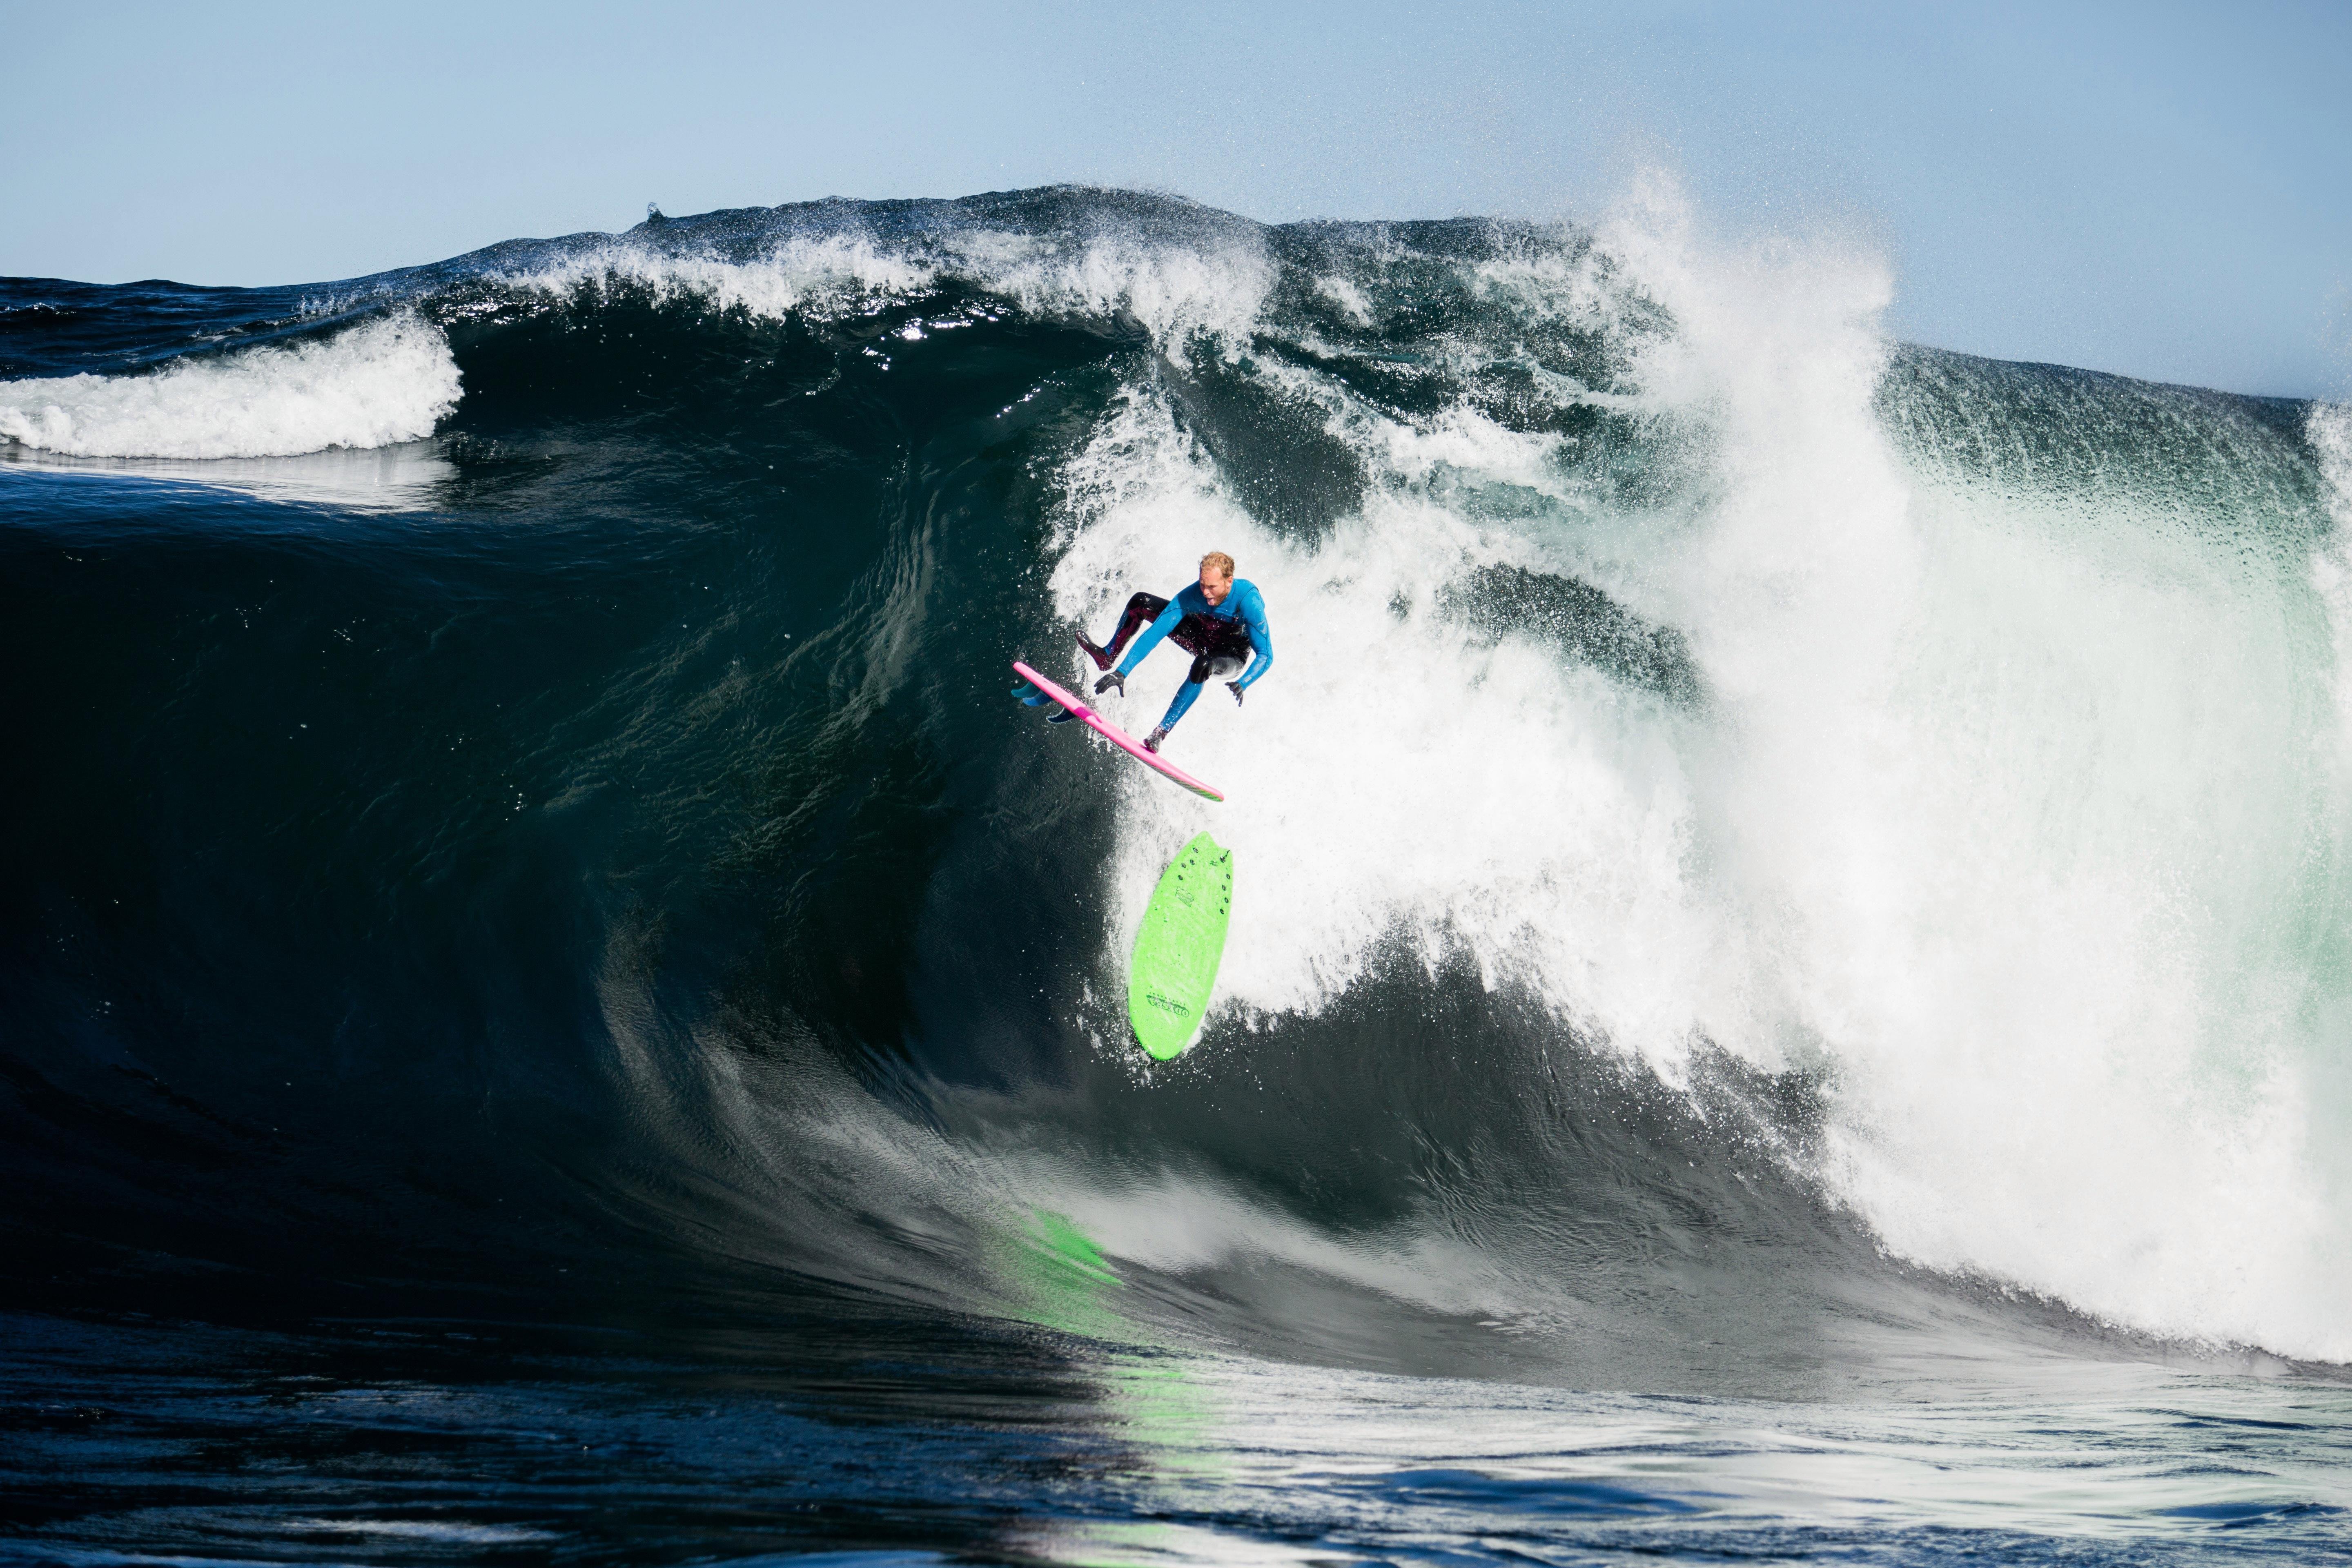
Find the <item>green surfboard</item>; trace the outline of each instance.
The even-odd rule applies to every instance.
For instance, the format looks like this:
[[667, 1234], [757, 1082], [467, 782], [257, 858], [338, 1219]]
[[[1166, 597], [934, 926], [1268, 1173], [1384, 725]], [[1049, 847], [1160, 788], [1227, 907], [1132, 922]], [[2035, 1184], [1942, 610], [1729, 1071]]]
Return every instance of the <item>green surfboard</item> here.
[[1139, 931], [1132, 955], [1129, 978], [1129, 1018], [1138, 1039], [1150, 1057], [1164, 1061], [1182, 1054], [1202, 1021], [1210, 1000], [1227, 931], [1233, 888], [1232, 856], [1203, 832], [1192, 839], [1162, 872]]

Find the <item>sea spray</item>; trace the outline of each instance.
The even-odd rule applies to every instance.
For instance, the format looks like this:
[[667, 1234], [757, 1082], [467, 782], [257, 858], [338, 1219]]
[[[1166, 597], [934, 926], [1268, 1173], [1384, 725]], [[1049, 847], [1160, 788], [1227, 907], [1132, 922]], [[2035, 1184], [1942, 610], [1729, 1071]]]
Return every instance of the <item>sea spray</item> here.
[[[2330, 1240], [2343, 1222], [2307, 1123], [2339, 984], [2332, 872], [2338, 767], [2315, 725], [2328, 668], [2310, 662], [2318, 602], [2277, 541], [2305, 528], [2261, 429], [2167, 406], [2202, 433], [2207, 465], [2086, 500], [2076, 479], [1918, 444], [1919, 426], [1882, 410], [1884, 268], [1832, 247], [1709, 245], [1669, 189], [1642, 190], [1538, 310], [1616, 323], [1647, 303], [1673, 325], [1625, 342], [1612, 395], [1700, 473], [1649, 509], [1612, 503], [1574, 442], [1518, 435], [1461, 404], [1408, 421], [1276, 367], [1373, 475], [1361, 509], [1319, 541], [1270, 532], [1151, 383], [1137, 383], [1068, 468], [1059, 607], [1098, 631], [1133, 587], [1170, 592], [1208, 546], [1232, 550], [1275, 605], [1279, 668], [1242, 717], [1203, 705], [1172, 742], [1233, 793], [1223, 828], [1254, 868], [1223, 984], [1241, 1016], [1314, 1011], [1358, 983], [1402, 930], [1432, 968], [1465, 951], [1491, 984], [1533, 984], [1570, 1028], [1679, 1080], [1702, 1046], [1817, 1078], [1832, 1091], [1832, 1133], [1809, 1167], [1904, 1257], [2042, 1292], [2122, 1325], [2331, 1358], [2352, 1353], [2332, 1306], [2347, 1282]], [[1530, 560], [1591, 575], [1679, 628], [1709, 696], [1687, 712], [1517, 637], [1484, 643], [1436, 611], [1435, 590], [1467, 569]], [[1192, 823], [1186, 805], [1127, 778], [1119, 912]], [[2178, 509], [2235, 463], [2252, 489], [2183, 527]], [[1500, 485], [1537, 499], [1503, 521], [1462, 501]], [[1137, 723], [1150, 721], [1178, 670], [1133, 683]]]

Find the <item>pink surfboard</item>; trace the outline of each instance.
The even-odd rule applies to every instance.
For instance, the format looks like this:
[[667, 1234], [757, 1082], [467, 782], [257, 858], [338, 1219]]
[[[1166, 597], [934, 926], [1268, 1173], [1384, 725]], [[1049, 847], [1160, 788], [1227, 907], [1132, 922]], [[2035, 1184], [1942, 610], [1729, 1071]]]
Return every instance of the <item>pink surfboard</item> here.
[[1185, 788], [1211, 801], [1223, 802], [1222, 793], [1196, 779], [1145, 748], [1075, 696], [1020, 660], [1013, 662], [1013, 670], [1053, 701], [1141, 763]]

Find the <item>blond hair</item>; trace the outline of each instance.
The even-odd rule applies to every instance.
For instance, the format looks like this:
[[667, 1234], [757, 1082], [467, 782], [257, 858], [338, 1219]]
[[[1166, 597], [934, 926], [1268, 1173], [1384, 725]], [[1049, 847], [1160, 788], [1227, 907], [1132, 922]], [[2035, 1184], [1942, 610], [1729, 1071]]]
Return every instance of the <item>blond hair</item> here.
[[1216, 568], [1221, 576], [1229, 582], [1234, 578], [1235, 572], [1235, 563], [1231, 556], [1222, 552], [1212, 552], [1202, 557], [1200, 563], [1202, 569]]

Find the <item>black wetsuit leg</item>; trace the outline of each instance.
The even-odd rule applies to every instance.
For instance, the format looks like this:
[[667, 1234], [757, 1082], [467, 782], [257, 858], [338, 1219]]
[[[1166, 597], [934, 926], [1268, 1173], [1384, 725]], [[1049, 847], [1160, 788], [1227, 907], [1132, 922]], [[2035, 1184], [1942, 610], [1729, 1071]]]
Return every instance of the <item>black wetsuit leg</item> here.
[[1108, 660], [1115, 661], [1138, 631], [1156, 620], [1170, 604], [1166, 598], [1145, 592], [1138, 592], [1129, 600], [1123, 611], [1114, 635], [1103, 650]]

